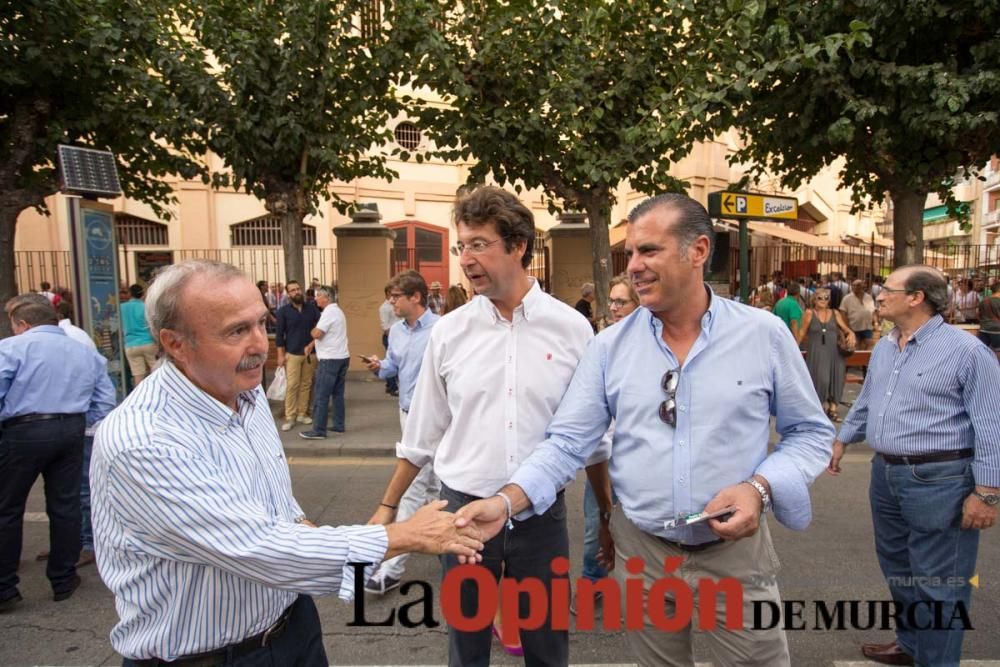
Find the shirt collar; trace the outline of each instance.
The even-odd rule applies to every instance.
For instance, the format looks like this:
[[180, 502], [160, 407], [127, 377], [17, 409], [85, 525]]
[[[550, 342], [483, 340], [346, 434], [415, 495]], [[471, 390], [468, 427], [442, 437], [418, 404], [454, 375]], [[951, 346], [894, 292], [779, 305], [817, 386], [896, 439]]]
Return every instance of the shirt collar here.
[[[718, 317], [722, 307], [721, 300], [717, 298], [710, 286], [706, 282], [703, 287], [706, 291], [709, 299], [709, 307], [700, 319], [701, 328], [707, 335], [710, 334], [714, 324]], [[639, 307], [646, 311], [650, 326], [655, 336], [659, 338], [662, 332], [662, 321], [658, 318], [650, 311], [644, 307]]]
[[[535, 316], [539, 315], [543, 311], [546, 302], [542, 291], [536, 279], [532, 277], [528, 277], [532, 285], [519, 304], [515, 307], [513, 313], [514, 319], [520, 313], [523, 318], [530, 321]], [[502, 322], [506, 322], [495, 305], [490, 299], [483, 297], [484, 307], [493, 319], [494, 323]]]
[[[225, 426], [240, 418], [229, 407], [223, 404], [195, 385], [168, 359], [164, 359], [158, 371], [162, 374], [164, 389], [171, 397], [184, 406], [193, 414], [204, 419], [214, 425]], [[254, 389], [239, 394], [237, 398], [237, 407], [240, 417], [257, 408], [258, 390]]]
[[54, 333], [58, 335], [66, 335], [64, 330], [57, 325], [37, 325], [30, 328], [21, 335], [25, 335], [45, 333]]
[[[944, 324], [943, 316], [936, 314], [916, 330], [910, 338], [907, 344], [918, 344]], [[898, 345], [900, 331], [897, 325], [889, 334], [889, 338], [893, 343]]]
[[418, 318], [412, 327], [409, 324], [405, 319], [402, 320], [404, 327], [413, 331], [423, 328], [426, 328], [436, 316], [430, 308], [426, 308], [424, 313]]

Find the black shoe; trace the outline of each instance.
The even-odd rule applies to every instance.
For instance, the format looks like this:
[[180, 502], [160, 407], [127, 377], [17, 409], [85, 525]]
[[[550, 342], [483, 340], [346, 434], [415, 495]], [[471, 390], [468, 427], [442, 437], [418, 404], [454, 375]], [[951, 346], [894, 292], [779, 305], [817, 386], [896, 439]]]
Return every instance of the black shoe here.
[[298, 433], [301, 438], [309, 440], [319, 440], [326, 439], [326, 434], [321, 432], [313, 431], [306, 431]]
[[23, 599], [19, 592], [15, 591], [14, 595], [5, 599], [0, 602], [0, 613], [9, 611], [19, 604]]
[[80, 575], [74, 575], [73, 579], [70, 582], [69, 586], [66, 590], [59, 592], [54, 592], [53, 596], [53, 600], [57, 602], [63, 601], [70, 598], [78, 588], [82, 582]]

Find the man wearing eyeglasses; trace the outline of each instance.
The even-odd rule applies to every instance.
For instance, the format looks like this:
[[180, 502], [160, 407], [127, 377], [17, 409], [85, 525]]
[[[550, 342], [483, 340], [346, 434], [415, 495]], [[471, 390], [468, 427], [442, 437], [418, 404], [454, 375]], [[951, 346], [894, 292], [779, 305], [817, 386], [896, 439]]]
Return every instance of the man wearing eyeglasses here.
[[[452, 249], [478, 297], [447, 315], [432, 329], [402, 439], [397, 448], [398, 464], [371, 523], [387, 523], [393, 519], [394, 508], [421, 468], [432, 461], [441, 483], [441, 496], [452, 510], [495, 492], [545, 438], [545, 431], [593, 334], [589, 324], [571, 307], [544, 293], [529, 273], [535, 231], [533, 215], [514, 195], [495, 187], [480, 187], [459, 198], [454, 207], [458, 242]], [[559, 488], [544, 512], [514, 523], [512, 529], [490, 541], [483, 551], [483, 563], [495, 577], [531, 578], [549, 587], [555, 576], [549, 565], [555, 557], [568, 555], [565, 500]], [[539, 629], [522, 631], [521, 640], [527, 664], [568, 665], [568, 632], [553, 630], [548, 618]], [[470, 666], [489, 665], [492, 638], [489, 627], [470, 632], [449, 628], [449, 664]], [[474, 582], [465, 582], [461, 590], [461, 607], [467, 619], [477, 615], [479, 597]], [[443, 559], [445, 574], [460, 563], [452, 557]]]
[[[369, 357], [365, 359], [366, 367], [381, 379], [398, 378], [400, 429], [404, 430], [430, 332], [441, 317], [429, 309], [428, 288], [424, 279], [417, 271], [408, 270], [393, 277], [389, 284], [388, 298], [393, 306], [393, 314], [401, 319], [390, 328], [385, 360]], [[395, 520], [405, 520], [428, 502], [437, 498], [440, 486], [431, 464], [425, 464], [396, 506], [384, 508], [395, 511]], [[383, 563], [365, 585], [365, 591], [381, 596], [399, 586], [410, 554], [402, 554]]]
[[944, 322], [949, 303], [946, 280], [936, 268], [918, 265], [899, 268], [888, 277], [877, 297], [881, 316], [896, 326], [874, 346], [865, 382], [834, 443], [828, 470], [837, 475], [846, 444], [865, 440], [878, 453], [872, 460], [870, 498], [877, 556], [894, 601], [900, 604], [903, 617], [916, 618], [916, 626], [897, 626], [894, 642], [862, 644], [863, 655], [883, 664], [959, 666], [964, 629], [961, 616], [967, 617], [980, 533], [996, 524], [1000, 492], [1000, 369], [992, 352], [971, 335]]
[[[715, 296], [702, 278], [710, 262], [714, 231], [705, 208], [685, 195], [664, 194], [641, 203], [629, 214], [626, 240], [627, 270], [642, 305], [632, 316], [599, 334], [586, 352], [550, 426], [548, 438], [494, 496], [460, 510], [458, 524], [473, 522], [489, 537], [505, 523], [510, 512], [519, 517], [547, 510], [558, 489], [574, 476], [597, 446], [612, 417], [616, 424], [610, 461], [611, 482], [621, 502], [617, 508], [601, 507], [603, 521], [609, 522], [615, 549], [614, 573], [623, 591], [628, 578], [624, 565], [630, 557], [642, 558], [644, 588], [663, 578], [665, 558], [680, 557], [685, 560], [675, 575], [684, 580], [697, 602], [702, 581], [733, 577], [742, 581], [745, 624], [752, 624], [754, 601], [779, 604], [776, 574], [779, 566], [763, 515], [773, 508], [775, 518], [789, 528], [803, 530], [812, 520], [808, 487], [827, 463], [834, 430], [820, 407], [799, 350], [787, 326], [771, 314]], [[735, 631], [725, 629], [725, 604], [716, 605], [717, 630], [703, 634], [718, 664], [790, 665], [786, 636], [782, 629]], [[677, 633], [659, 630], [646, 613], [646, 628], [625, 635], [640, 665], [694, 665], [691, 623]], [[733, 507], [731, 516], [697, 524], [666, 527], [671, 520], [701, 511], [712, 512]], [[686, 613], [698, 619], [698, 609], [684, 609], [669, 594], [665, 600], [667, 618]], [[768, 451], [771, 415], [780, 438], [772, 453]]]

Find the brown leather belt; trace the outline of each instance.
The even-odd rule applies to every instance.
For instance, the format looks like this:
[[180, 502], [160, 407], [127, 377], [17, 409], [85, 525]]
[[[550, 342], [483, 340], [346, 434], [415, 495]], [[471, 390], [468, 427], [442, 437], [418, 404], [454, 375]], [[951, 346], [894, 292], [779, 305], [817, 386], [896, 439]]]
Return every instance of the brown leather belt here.
[[156, 658], [133, 660], [138, 667], [212, 667], [234, 661], [256, 650], [267, 646], [280, 637], [286, 629], [294, 604], [286, 609], [273, 625], [263, 632], [232, 645], [211, 651], [189, 656], [183, 656], [171, 661], [167, 661]]
[[966, 448], [966, 449], [935, 452], [921, 455], [901, 456], [897, 456], [886, 454], [879, 454], [886, 463], [896, 465], [917, 465], [926, 463], [945, 462], [974, 457], [974, 448]]

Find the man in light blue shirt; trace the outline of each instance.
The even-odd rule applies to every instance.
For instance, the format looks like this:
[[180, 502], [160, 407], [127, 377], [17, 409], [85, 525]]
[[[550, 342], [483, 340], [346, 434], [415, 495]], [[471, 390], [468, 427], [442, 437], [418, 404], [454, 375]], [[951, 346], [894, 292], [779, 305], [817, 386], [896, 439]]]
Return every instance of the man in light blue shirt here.
[[46, 570], [56, 602], [68, 599], [82, 582], [75, 569], [81, 549], [81, 521], [80, 492], [85, 428], [101, 419], [114, 407], [115, 391], [106, 371], [106, 361], [101, 355], [71, 339], [58, 325], [58, 316], [51, 304], [15, 297], [4, 307], [16, 335], [0, 342], [0, 451], [0, 537], [0, 611], [11, 608], [21, 601], [17, 571], [21, 551], [24, 509], [28, 495], [39, 474], [45, 479], [46, 507], [50, 523], [51, 547]]
[[888, 277], [878, 295], [880, 316], [893, 322], [896, 326], [874, 346], [865, 382], [833, 446], [829, 472], [838, 474], [845, 445], [866, 439], [877, 454], [872, 460], [870, 494], [876, 553], [894, 601], [900, 605], [902, 618], [915, 619], [915, 625], [898, 624], [894, 642], [862, 644], [862, 654], [878, 663], [959, 666], [964, 626], [967, 619], [980, 532], [995, 525], [1000, 503], [1000, 368], [992, 351], [968, 333], [946, 323], [942, 318], [950, 304], [945, 277], [934, 267], [916, 265], [898, 268]]
[[[752, 601], [780, 602], [775, 577], [778, 567], [764, 515], [772, 506], [777, 520], [792, 529], [804, 529], [812, 519], [808, 486], [826, 465], [834, 432], [815, 395], [804, 363], [787, 326], [770, 314], [714, 296], [702, 279], [710, 260], [714, 231], [704, 207], [684, 195], [667, 194], [643, 202], [630, 213], [626, 239], [627, 269], [642, 306], [623, 321], [601, 332], [588, 348], [549, 427], [549, 437], [515, 473], [497, 495], [460, 509], [459, 526], [474, 520], [488, 537], [501, 528], [510, 513], [543, 512], [596, 448], [613, 417], [616, 425], [610, 461], [611, 480], [621, 502], [620, 509], [600, 507], [615, 542], [615, 576], [624, 591], [625, 561], [634, 556], [642, 558], [644, 587], [663, 578], [666, 557], [685, 559], [676, 574], [692, 589], [696, 601], [703, 578], [733, 577], [742, 581], [745, 625], [752, 623]], [[717, 605], [718, 629], [704, 634], [717, 661], [723, 664], [789, 665], [787, 642], [782, 629], [746, 631], [725, 630], [725, 603]], [[648, 614], [644, 630], [625, 633], [639, 664], [693, 665], [691, 620], [680, 631], [664, 632]], [[704, 510], [710, 512], [732, 507], [730, 517], [668, 529], [665, 522]], [[665, 598], [667, 617], [700, 618], [690, 602]], [[780, 438], [772, 453], [767, 450], [771, 415]], [[576, 610], [585, 615], [584, 582], [580, 582]], [[609, 590], [604, 594], [605, 618], [616, 615], [610, 606]]]
[[[441, 317], [428, 308], [428, 288], [424, 279], [418, 272], [411, 270], [399, 274], [390, 281], [388, 299], [392, 303], [394, 315], [401, 319], [389, 328], [386, 359], [369, 358], [366, 366], [383, 380], [396, 376], [398, 380], [401, 431], [404, 430], [425, 350], [432, 328]], [[434, 472], [432, 463], [425, 464], [400, 500], [396, 516], [397, 520], [404, 520], [429, 501], [438, 497], [440, 484]], [[399, 586], [410, 554], [403, 554], [383, 563], [365, 586], [366, 591], [380, 595]]]

